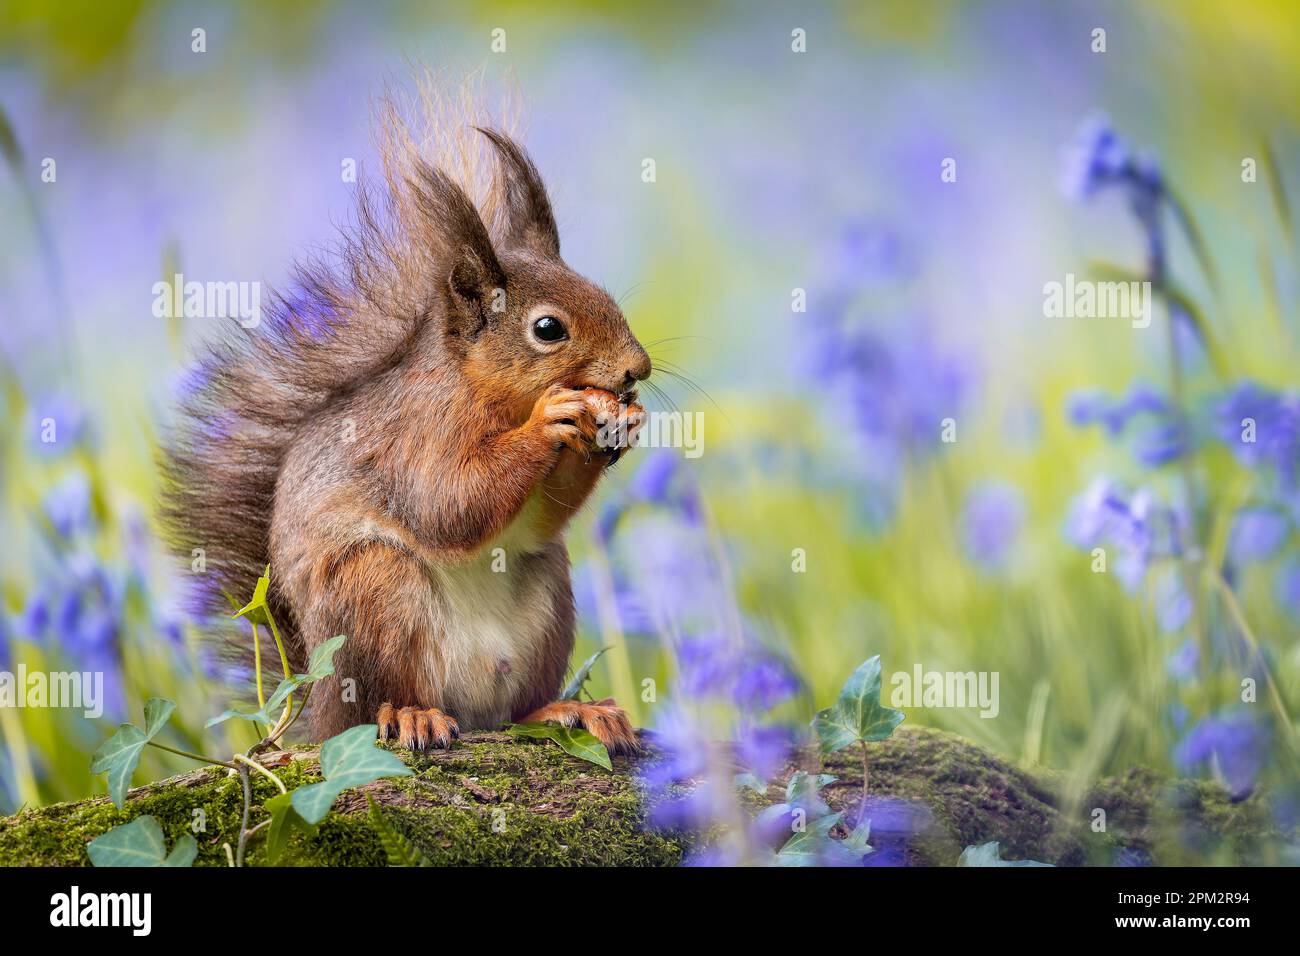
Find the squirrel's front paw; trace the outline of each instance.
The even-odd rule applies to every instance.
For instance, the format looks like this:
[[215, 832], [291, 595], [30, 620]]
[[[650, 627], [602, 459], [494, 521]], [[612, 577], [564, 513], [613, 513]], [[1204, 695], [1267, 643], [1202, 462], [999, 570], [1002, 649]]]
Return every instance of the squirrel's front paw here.
[[378, 736], [380, 740], [397, 739], [400, 746], [414, 750], [426, 750], [432, 747], [449, 748], [452, 740], [459, 737], [458, 721], [435, 708], [419, 708], [411, 706], [396, 708], [390, 703], [386, 702], [380, 706], [377, 714]]
[[566, 700], [546, 705], [524, 717], [519, 723], [541, 723], [552, 721], [568, 727], [582, 727], [602, 742], [611, 753], [635, 753], [639, 749], [636, 734], [624, 710], [616, 704], [611, 697], [596, 702], [585, 702]]
[[561, 386], [552, 386], [538, 400], [531, 417], [532, 422], [558, 448], [567, 447], [589, 460], [596, 451], [616, 456], [635, 441], [637, 432], [645, 420], [645, 410], [632, 398], [626, 403], [610, 392], [595, 388], [571, 389]]
[[600, 449], [610, 454], [610, 464], [617, 460], [625, 450], [634, 446], [639, 431], [645, 422], [646, 414], [644, 407], [637, 402], [635, 391], [622, 399], [609, 393], [596, 390], [587, 390], [588, 400], [595, 408], [596, 433], [595, 442]]

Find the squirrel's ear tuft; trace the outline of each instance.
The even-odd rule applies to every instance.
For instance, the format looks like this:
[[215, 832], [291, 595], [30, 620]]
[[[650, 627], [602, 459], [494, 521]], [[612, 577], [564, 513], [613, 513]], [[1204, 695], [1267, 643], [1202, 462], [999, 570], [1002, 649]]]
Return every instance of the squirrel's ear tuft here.
[[506, 277], [493, 248], [489, 235], [473, 203], [459, 186], [441, 171], [421, 162], [417, 169], [419, 183], [411, 183], [422, 211], [441, 231], [450, 309], [448, 317], [449, 331], [472, 338], [486, 325], [487, 305], [494, 290], [506, 287]]
[[521, 146], [503, 133], [492, 129], [474, 127], [492, 142], [498, 153], [504, 185], [504, 199], [507, 217], [507, 241], [514, 245], [526, 247], [541, 255], [558, 258], [560, 249], [558, 232], [551, 206], [540, 173]]

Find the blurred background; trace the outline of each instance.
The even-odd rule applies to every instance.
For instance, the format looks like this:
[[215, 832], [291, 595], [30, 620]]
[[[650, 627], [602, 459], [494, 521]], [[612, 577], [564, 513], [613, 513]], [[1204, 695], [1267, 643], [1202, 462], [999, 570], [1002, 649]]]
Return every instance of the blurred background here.
[[[908, 708], [908, 722], [949, 728], [1026, 766], [1061, 770], [1074, 788], [1135, 766], [1219, 779], [1236, 794], [1273, 784], [1279, 817], [1294, 824], [1294, 714], [1300, 706], [1300, 621], [1297, 249], [1290, 199], [1299, 187], [1300, 17], [1292, 3], [822, 3], [792, 12], [773, 5], [695, 2], [638, 10], [595, 3], [76, 3], [0, 0], [0, 500], [0, 670], [103, 670], [109, 706], [99, 722], [69, 710], [0, 708], [0, 812], [104, 791], [87, 760], [117, 719], [135, 719], [149, 695], [180, 701], [173, 746], [222, 749], [235, 743], [201, 727], [233, 694], [182, 611], [183, 576], [155, 539], [155, 445], [169, 424], [176, 384], [210, 320], [155, 318], [153, 284], [166, 277], [284, 284], [295, 257], [327, 253], [352, 205], [345, 161], [374, 169], [367, 117], [373, 98], [420, 63], [494, 82], [512, 74], [526, 104], [526, 141], [551, 188], [568, 263], [612, 290], [661, 370], [652, 409], [704, 414], [704, 455], [641, 448], [620, 465], [570, 535], [581, 614], [578, 659], [607, 644], [590, 689], [615, 695], [641, 725], [657, 725], [692, 693], [721, 693], [719, 734], [747, 721], [736, 694], [798, 737], [859, 662], [875, 653], [893, 671], [998, 671], [1001, 712], [986, 720], [973, 709]], [[1156, 261], [1170, 280], [1146, 330], [1122, 320], [1045, 317], [1044, 284], [1109, 273], [1148, 279]], [[151, 751], [137, 781], [186, 766]], [[740, 677], [708, 674], [721, 646]], [[1242, 441], [1242, 419], [1257, 421], [1258, 442]]]

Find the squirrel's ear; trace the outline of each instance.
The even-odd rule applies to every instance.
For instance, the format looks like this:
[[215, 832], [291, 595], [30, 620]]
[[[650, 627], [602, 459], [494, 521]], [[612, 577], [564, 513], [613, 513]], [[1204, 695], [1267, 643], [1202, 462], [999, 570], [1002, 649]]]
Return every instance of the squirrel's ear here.
[[560, 248], [558, 232], [549, 199], [538, 170], [521, 146], [505, 135], [495, 130], [475, 127], [490, 140], [498, 152], [505, 189], [508, 241], [512, 244], [527, 247], [542, 255], [558, 258]]
[[449, 331], [472, 338], [480, 332], [486, 323], [489, 302], [494, 290], [506, 287], [506, 277], [493, 248], [489, 235], [473, 203], [459, 186], [441, 171], [421, 162], [417, 170], [420, 183], [412, 183], [421, 209], [441, 231], [445, 253], [447, 291], [450, 308], [448, 316]]

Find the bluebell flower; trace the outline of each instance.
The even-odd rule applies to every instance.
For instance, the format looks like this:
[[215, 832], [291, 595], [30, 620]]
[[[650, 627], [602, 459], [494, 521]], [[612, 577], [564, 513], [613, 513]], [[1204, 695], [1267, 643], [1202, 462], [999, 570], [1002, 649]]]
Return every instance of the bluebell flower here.
[[736, 655], [727, 638], [716, 633], [684, 638], [677, 644], [675, 655], [678, 671], [678, 689], [684, 694], [692, 698], [726, 695], [734, 684], [736, 673]]
[[814, 330], [822, 343], [818, 380], [834, 394], [833, 405], [844, 420], [828, 422], [828, 427], [852, 430], [856, 435], [851, 444], [868, 467], [860, 477], [870, 482], [869, 494], [892, 500], [909, 458], [928, 458], [941, 451], [944, 419], [958, 419], [974, 388], [976, 373], [969, 355], [942, 349], [921, 328], [894, 333], [878, 330], [841, 328]]
[[1077, 498], [1071, 508], [1067, 524], [1067, 535], [1078, 547], [1091, 548], [1110, 538], [1126, 531], [1132, 521], [1126, 496], [1121, 488], [1107, 476], [1097, 477], [1085, 492]]
[[621, 624], [628, 633], [653, 634], [700, 633], [718, 626], [724, 620], [730, 600], [709, 541], [702, 529], [680, 520], [673, 513], [650, 513], [629, 525], [610, 549], [609, 562]]
[[1251, 794], [1269, 753], [1270, 735], [1253, 714], [1239, 708], [1206, 717], [1198, 722], [1175, 749], [1174, 760], [1184, 772], [1200, 768], [1208, 769], [1223, 781], [1234, 799], [1240, 799]]
[[864, 809], [859, 807], [854, 817], [855, 822], [864, 818], [870, 819], [870, 841], [873, 851], [864, 858], [863, 864], [870, 867], [893, 867], [906, 865], [908, 850], [921, 839], [931, 835], [936, 827], [936, 821], [930, 808], [922, 802], [903, 798], [884, 796], [867, 796]]
[[1293, 619], [1300, 620], [1300, 557], [1292, 557], [1286, 561], [1278, 568], [1275, 579], [1274, 591], [1277, 602]]
[[596, 534], [602, 542], [609, 544], [620, 521], [637, 506], [649, 506], [671, 511], [677, 519], [690, 526], [699, 526], [702, 520], [703, 508], [697, 484], [686, 468], [682, 457], [670, 449], [655, 449], [648, 453], [620, 494], [603, 507], [597, 519]]
[[1119, 181], [1126, 173], [1132, 162], [1132, 155], [1128, 146], [1115, 132], [1106, 116], [1101, 113], [1094, 113], [1086, 118], [1063, 150], [1060, 182], [1062, 193], [1068, 198], [1078, 201], [1087, 200], [1103, 187]]
[[90, 419], [84, 407], [66, 395], [55, 395], [33, 402], [29, 424], [30, 442], [37, 451], [50, 456], [61, 456], [84, 444], [93, 444], [95, 436]]
[[1195, 638], [1188, 638], [1166, 659], [1166, 668], [1170, 676], [1178, 680], [1188, 681], [1196, 677], [1200, 666], [1200, 648]]
[[[620, 627], [628, 635], [650, 635], [656, 633], [656, 620], [643, 601], [633, 576], [618, 566], [608, 566], [609, 581], [597, 580], [596, 565], [589, 561], [574, 568], [572, 576], [575, 603], [581, 619], [592, 621], [602, 620], [601, 598], [610, 601]], [[605, 594], [598, 593], [598, 588]]]
[[747, 635], [736, 641], [715, 631], [682, 639], [677, 645], [678, 691], [692, 699], [712, 698], [725, 701], [745, 714], [759, 714], [794, 696], [802, 685], [785, 661], [760, 646]]
[[1104, 476], [1098, 478], [1072, 506], [1066, 525], [1067, 536], [1079, 547], [1089, 549], [1105, 544], [1116, 548], [1121, 552], [1113, 568], [1128, 591], [1135, 591], [1142, 581], [1153, 558], [1178, 556], [1183, 553], [1190, 517], [1181, 509], [1162, 503], [1146, 488], [1127, 496], [1118, 485]]
[[972, 562], [982, 567], [998, 567], [1004, 564], [1019, 534], [1024, 521], [1025, 511], [1022, 495], [1016, 487], [1004, 483], [989, 483], [974, 488], [968, 493], [963, 509], [961, 520], [962, 538], [966, 553]]
[[823, 244], [819, 258], [826, 279], [818, 284], [829, 290], [856, 290], [880, 281], [894, 281], [914, 275], [917, 267], [916, 254], [892, 223], [876, 219], [852, 218], [832, 233], [829, 242]]
[[803, 684], [784, 660], [764, 650], [755, 650], [745, 654], [739, 664], [732, 694], [733, 701], [741, 710], [750, 713], [762, 713], [797, 695]]
[[1177, 421], [1168, 421], [1139, 432], [1134, 440], [1133, 449], [1134, 455], [1140, 463], [1149, 468], [1155, 468], [1168, 464], [1181, 458], [1190, 450], [1185, 430]]
[[1147, 230], [1149, 240], [1159, 241], [1153, 222], [1156, 206], [1164, 194], [1163, 178], [1157, 161], [1150, 153], [1134, 151], [1114, 130], [1105, 114], [1095, 113], [1085, 119], [1074, 136], [1063, 148], [1060, 185], [1064, 196], [1075, 201], [1086, 201], [1105, 188], [1120, 188]]
[[1169, 404], [1159, 392], [1146, 384], [1136, 384], [1122, 399], [1112, 400], [1099, 390], [1091, 390], [1074, 393], [1067, 402], [1067, 414], [1072, 424], [1080, 427], [1092, 424], [1102, 424], [1110, 437], [1118, 437], [1133, 418], [1144, 414], [1163, 415], [1169, 412]]
[[1189, 444], [1185, 430], [1168, 401], [1156, 389], [1144, 384], [1137, 384], [1122, 399], [1112, 400], [1097, 389], [1075, 393], [1067, 403], [1067, 415], [1071, 423], [1079, 427], [1100, 423], [1112, 439], [1119, 438], [1136, 418], [1149, 418], [1148, 425], [1136, 433], [1133, 446], [1134, 456], [1147, 467], [1158, 467], [1181, 457], [1189, 451]]
[[1164, 570], [1156, 581], [1154, 598], [1157, 622], [1163, 632], [1172, 633], [1179, 631], [1190, 621], [1194, 608], [1193, 599], [1186, 589], [1179, 569], [1170, 567]]
[[1280, 489], [1285, 493], [1295, 492], [1300, 471], [1300, 396], [1280, 394], [1251, 382], [1243, 382], [1234, 387], [1213, 409], [1215, 428], [1219, 438], [1241, 462], [1252, 468], [1271, 466], [1276, 474]]
[[1148, 867], [1152, 865], [1151, 857], [1146, 851], [1139, 847], [1121, 847], [1116, 850], [1112, 864], [1113, 866], [1127, 868]]
[[50, 596], [45, 589], [37, 587], [28, 595], [27, 602], [22, 614], [20, 628], [20, 633], [27, 638], [33, 640], [42, 640], [45, 636], [51, 620], [51, 601]]
[[737, 758], [741, 766], [761, 782], [768, 782], [787, 765], [795, 743], [793, 731], [788, 727], [780, 725], [746, 727], [737, 737], [736, 746]]
[[1234, 519], [1228, 545], [1228, 557], [1234, 567], [1241, 567], [1250, 562], [1267, 560], [1277, 554], [1290, 536], [1291, 522], [1287, 514], [1279, 509], [1264, 507], [1248, 507], [1238, 511]]
[[74, 538], [90, 530], [92, 523], [91, 483], [82, 471], [74, 471], [65, 476], [45, 495], [42, 504], [46, 517], [59, 535], [66, 539]]
[[653, 739], [660, 758], [641, 765], [638, 769], [641, 779], [653, 788], [688, 782], [705, 774], [709, 766], [713, 743], [703, 731], [700, 721], [696, 719], [680, 704], [674, 703], [658, 709], [652, 726]]

